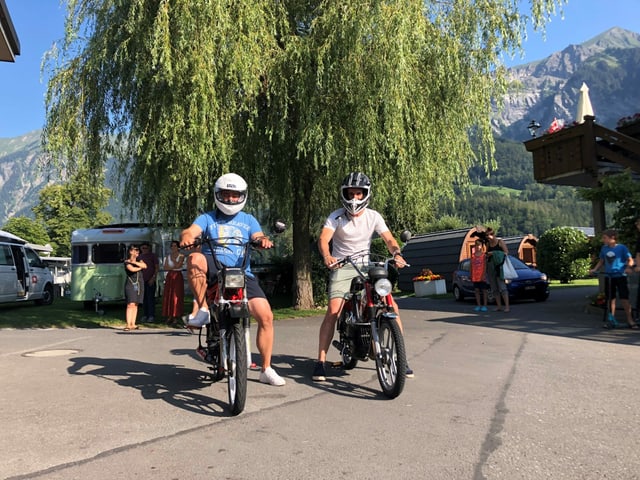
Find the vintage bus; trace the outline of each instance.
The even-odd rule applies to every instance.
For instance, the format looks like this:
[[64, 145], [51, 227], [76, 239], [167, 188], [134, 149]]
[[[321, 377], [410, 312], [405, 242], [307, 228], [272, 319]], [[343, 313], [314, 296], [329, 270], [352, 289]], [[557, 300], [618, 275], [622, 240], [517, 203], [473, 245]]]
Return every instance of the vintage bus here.
[[[134, 244], [149, 243], [153, 252], [157, 255], [162, 270], [162, 260], [168, 253], [171, 240], [179, 238], [181, 229], [139, 224], [114, 224], [88, 229], [76, 230], [72, 233], [71, 242], [72, 253], [71, 258], [71, 300], [84, 302], [85, 306], [99, 311], [98, 306], [100, 302], [123, 300], [126, 277], [124, 263], [129, 245]], [[163, 274], [158, 274], [157, 294], [161, 295], [163, 287]]]

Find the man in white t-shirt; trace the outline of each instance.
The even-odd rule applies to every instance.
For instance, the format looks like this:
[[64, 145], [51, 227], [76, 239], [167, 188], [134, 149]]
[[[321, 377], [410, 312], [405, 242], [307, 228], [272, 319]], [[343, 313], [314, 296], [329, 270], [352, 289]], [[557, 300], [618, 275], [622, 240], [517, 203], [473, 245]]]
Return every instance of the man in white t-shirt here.
[[[400, 248], [381, 215], [377, 211], [367, 208], [371, 197], [371, 181], [364, 173], [352, 172], [344, 179], [340, 188], [340, 197], [343, 207], [331, 213], [325, 222], [318, 241], [319, 251], [327, 268], [332, 268], [329, 284], [329, 301], [326, 313], [319, 332], [319, 351], [312, 378], [315, 381], [326, 381], [326, 373], [324, 365], [334, 332], [337, 319], [344, 304], [345, 295], [349, 293], [351, 281], [357, 274], [353, 266], [348, 264], [338, 269], [330, 267], [339, 260], [363, 250], [369, 250], [372, 236], [375, 232], [382, 238], [390, 252], [396, 259], [396, 265], [401, 268], [406, 264], [401, 254]], [[412, 377], [414, 372], [407, 366], [407, 376]], [[363, 266], [368, 265], [368, 257], [361, 259]], [[397, 320], [402, 331], [402, 324], [398, 315]], [[398, 308], [394, 301], [393, 307], [397, 314]], [[332, 251], [330, 251], [330, 242], [332, 242]]]

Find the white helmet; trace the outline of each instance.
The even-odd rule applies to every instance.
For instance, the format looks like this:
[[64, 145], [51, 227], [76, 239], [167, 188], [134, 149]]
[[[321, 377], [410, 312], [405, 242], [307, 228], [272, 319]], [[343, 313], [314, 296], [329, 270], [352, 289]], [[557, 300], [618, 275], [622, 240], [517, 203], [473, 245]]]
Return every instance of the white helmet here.
[[[243, 209], [246, 202], [247, 194], [247, 183], [242, 177], [234, 173], [229, 173], [223, 175], [217, 179], [214, 189], [215, 201], [216, 206], [223, 214], [230, 215], [234, 215]], [[230, 202], [225, 200], [220, 193], [223, 190], [228, 191], [232, 191], [240, 193], [240, 199], [236, 202]]]

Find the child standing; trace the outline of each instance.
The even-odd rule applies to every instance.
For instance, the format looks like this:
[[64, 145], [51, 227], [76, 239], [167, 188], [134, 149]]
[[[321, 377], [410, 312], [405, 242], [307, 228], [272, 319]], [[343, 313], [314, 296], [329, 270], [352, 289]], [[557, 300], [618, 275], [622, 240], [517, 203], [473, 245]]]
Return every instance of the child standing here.
[[477, 306], [473, 310], [477, 312], [487, 312], [488, 289], [488, 285], [486, 282], [486, 256], [482, 240], [477, 239], [474, 245], [473, 254], [470, 263], [471, 275], [471, 279], [473, 283], [476, 302]]
[[603, 245], [600, 251], [599, 259], [594, 268], [588, 272], [592, 274], [599, 270], [604, 264], [605, 268], [605, 292], [610, 308], [607, 321], [604, 326], [615, 326], [617, 323], [615, 319], [616, 299], [616, 293], [618, 294], [627, 318], [627, 322], [630, 328], [635, 329], [639, 328], [632, 318], [632, 311], [629, 299], [629, 292], [627, 278], [627, 273], [630, 273], [633, 265], [633, 258], [625, 245], [617, 243], [617, 231], [613, 229], [607, 229], [602, 234], [602, 241]]

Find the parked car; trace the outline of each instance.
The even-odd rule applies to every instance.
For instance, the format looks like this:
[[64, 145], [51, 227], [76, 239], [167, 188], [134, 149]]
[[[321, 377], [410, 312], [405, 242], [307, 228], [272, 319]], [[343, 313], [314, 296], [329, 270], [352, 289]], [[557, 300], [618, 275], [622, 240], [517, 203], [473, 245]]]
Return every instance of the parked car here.
[[[510, 255], [509, 257], [519, 277], [512, 280], [505, 280], [508, 290], [510, 298], [518, 300], [523, 299], [532, 299], [536, 301], [543, 301], [547, 299], [549, 295], [549, 284], [547, 275], [534, 268], [528, 266], [518, 259]], [[453, 272], [452, 287], [455, 300], [461, 301], [467, 298], [474, 298], [474, 288], [470, 276], [470, 259], [465, 259], [459, 263], [457, 270]]]

